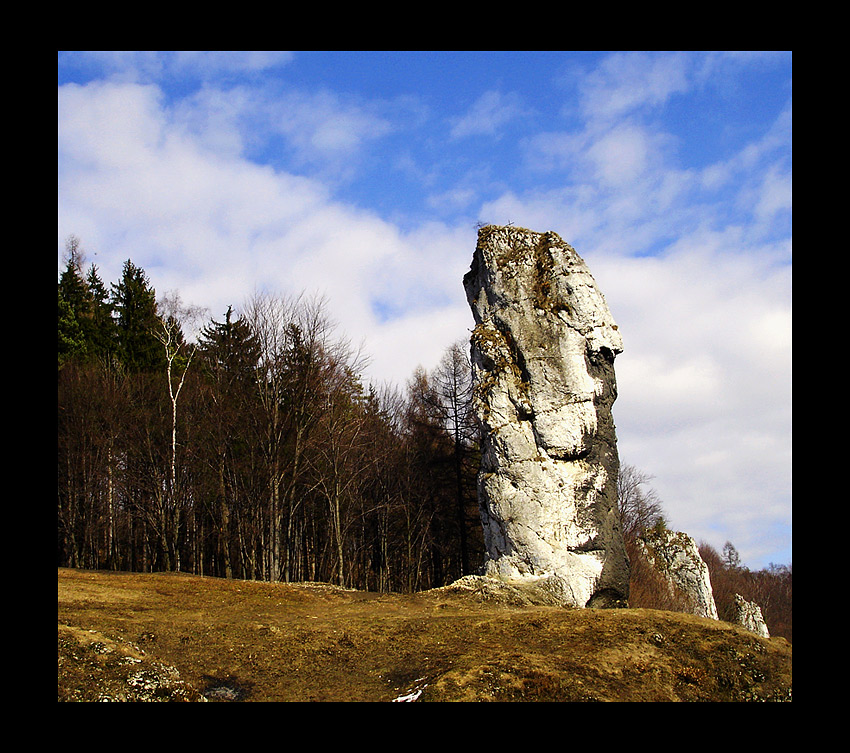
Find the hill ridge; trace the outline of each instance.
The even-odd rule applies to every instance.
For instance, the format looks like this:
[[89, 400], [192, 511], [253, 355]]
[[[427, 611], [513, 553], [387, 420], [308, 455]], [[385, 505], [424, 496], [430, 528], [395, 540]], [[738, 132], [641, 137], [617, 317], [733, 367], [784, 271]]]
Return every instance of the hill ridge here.
[[251, 702], [274, 701], [446, 702], [455, 701], [791, 701], [792, 647], [782, 638], [765, 639], [731, 624], [692, 615], [645, 609], [572, 609], [493, 598], [466, 587], [446, 587], [409, 594], [361, 592], [327, 584], [293, 584], [230, 580], [171, 573], [144, 574], [58, 569], [58, 697], [60, 701], [162, 701]]

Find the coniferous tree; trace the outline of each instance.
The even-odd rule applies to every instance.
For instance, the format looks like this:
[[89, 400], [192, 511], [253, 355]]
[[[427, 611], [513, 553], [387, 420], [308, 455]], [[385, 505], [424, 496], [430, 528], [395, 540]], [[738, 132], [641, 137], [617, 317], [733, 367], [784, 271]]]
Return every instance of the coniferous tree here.
[[58, 294], [58, 364], [60, 368], [71, 359], [75, 358], [79, 359], [84, 358], [87, 352], [87, 345], [83, 329], [70, 302], [64, 297], [60, 287]]
[[112, 286], [112, 302], [117, 318], [117, 347], [120, 359], [131, 373], [159, 371], [165, 366], [166, 360], [162, 345], [154, 334], [159, 326], [155, 291], [151, 286], [145, 271], [135, 265], [129, 259], [125, 262], [121, 280]]
[[70, 236], [66, 243], [66, 265], [58, 284], [58, 318], [59, 362], [60, 366], [72, 358], [82, 361], [89, 356], [92, 331], [92, 299], [82, 271], [83, 265], [83, 254], [76, 236]]
[[204, 378], [204, 389], [200, 404], [203, 417], [201, 439], [197, 454], [213, 474], [208, 486], [206, 509], [210, 517], [214, 540], [212, 558], [219, 563], [219, 574], [228, 577], [254, 577], [253, 568], [246, 566], [251, 560], [251, 544], [254, 539], [249, 491], [253, 474], [254, 462], [249, 428], [255, 391], [254, 378], [260, 355], [256, 340], [243, 319], [233, 317], [232, 307], [228, 307], [224, 322], [212, 321], [203, 328], [199, 337], [199, 352]]
[[91, 311], [92, 329], [90, 337], [91, 343], [90, 347], [92, 355], [97, 358], [105, 365], [111, 368], [115, 367], [115, 360], [117, 356], [117, 329], [114, 317], [114, 308], [108, 289], [99, 276], [97, 267], [92, 264], [86, 276], [86, 282], [91, 304]]
[[225, 314], [224, 322], [210, 321], [201, 331], [198, 342], [205, 369], [224, 393], [243, 393], [253, 380], [260, 354], [256, 339], [245, 321], [240, 317], [233, 317], [233, 309], [230, 305]]
[[179, 554], [176, 547], [179, 535], [178, 522], [171, 507], [172, 497], [169, 492], [171, 432], [172, 424], [164, 380], [166, 361], [164, 346], [155, 335], [162, 322], [157, 312], [156, 295], [144, 270], [128, 259], [124, 264], [121, 280], [111, 285], [111, 302], [115, 317], [115, 348], [118, 363], [126, 374], [127, 405], [123, 441], [123, 479], [126, 486], [126, 503], [132, 511], [134, 559], [142, 570], [171, 570], [176, 568]]

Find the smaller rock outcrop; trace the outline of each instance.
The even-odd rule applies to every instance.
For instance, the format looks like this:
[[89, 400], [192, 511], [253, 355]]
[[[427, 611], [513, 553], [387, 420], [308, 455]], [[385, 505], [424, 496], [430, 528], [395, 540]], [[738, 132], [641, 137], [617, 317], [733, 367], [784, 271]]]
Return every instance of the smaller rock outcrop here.
[[770, 637], [768, 629], [763, 617], [760, 606], [754, 602], [747, 601], [740, 595], [736, 593], [734, 596], [734, 605], [735, 609], [734, 622], [748, 630], [762, 637], [766, 638]]
[[714, 598], [707, 565], [701, 558], [695, 540], [686, 533], [673, 531], [665, 528], [657, 528], [646, 531], [638, 540], [638, 544], [646, 557], [671, 586], [671, 592], [674, 588], [685, 597], [690, 612], [696, 615], [712, 619], [718, 619], [718, 614]]

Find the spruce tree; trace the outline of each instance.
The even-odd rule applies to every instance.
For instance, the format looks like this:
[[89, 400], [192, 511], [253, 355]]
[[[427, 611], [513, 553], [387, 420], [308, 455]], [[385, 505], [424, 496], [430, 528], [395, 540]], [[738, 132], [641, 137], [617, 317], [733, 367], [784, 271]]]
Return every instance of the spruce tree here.
[[151, 286], [144, 270], [136, 266], [128, 259], [125, 263], [120, 283], [112, 285], [112, 304], [117, 315], [117, 348], [120, 359], [131, 373], [158, 371], [165, 367], [165, 356], [162, 345], [155, 335], [159, 324], [155, 291]]
[[91, 332], [92, 299], [82, 273], [82, 253], [79, 247], [79, 241], [72, 235], [66, 243], [67, 262], [58, 284], [58, 345], [60, 366], [72, 358], [81, 361], [88, 357], [90, 350], [89, 344]]
[[58, 364], [60, 368], [68, 361], [74, 358], [84, 358], [87, 351], [85, 337], [72, 305], [63, 297], [61, 287], [58, 292]]
[[244, 569], [239, 557], [233, 557], [239, 549], [234, 544], [251, 536], [252, 505], [247, 491], [254, 476], [251, 469], [252, 439], [249, 419], [251, 402], [255, 393], [255, 371], [259, 357], [259, 349], [248, 325], [240, 318], [232, 318], [232, 307], [228, 307], [224, 322], [211, 321], [200, 333], [198, 343], [201, 365], [206, 378], [204, 421], [201, 428], [203, 438], [197, 452], [216, 473], [215, 491], [204, 509], [211, 517], [214, 542], [221, 574], [228, 578], [237, 573], [244, 577], [253, 577], [254, 573]]
[[232, 385], [239, 384], [243, 387], [253, 382], [255, 369], [260, 356], [258, 344], [247, 323], [241, 318], [233, 318], [232, 307], [228, 307], [224, 322], [217, 322], [213, 320], [201, 331], [198, 344], [207, 371], [213, 375], [217, 383]]
[[97, 266], [92, 265], [86, 276], [86, 282], [90, 298], [92, 327], [90, 337], [90, 347], [93, 355], [100, 359], [102, 363], [111, 365], [113, 358], [117, 353], [117, 330], [112, 302], [108, 290], [98, 274]]

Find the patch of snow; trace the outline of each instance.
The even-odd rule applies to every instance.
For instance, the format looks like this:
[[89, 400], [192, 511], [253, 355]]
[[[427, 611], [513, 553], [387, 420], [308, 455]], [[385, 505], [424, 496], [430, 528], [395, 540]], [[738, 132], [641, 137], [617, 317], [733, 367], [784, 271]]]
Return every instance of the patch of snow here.
[[415, 702], [421, 695], [424, 689], [427, 687], [427, 683], [420, 686], [415, 684], [421, 682], [426, 678], [422, 677], [415, 680], [413, 689], [406, 693], [392, 700], [392, 702]]

